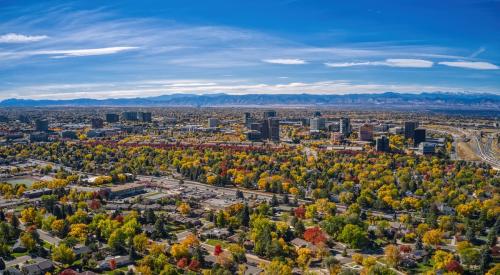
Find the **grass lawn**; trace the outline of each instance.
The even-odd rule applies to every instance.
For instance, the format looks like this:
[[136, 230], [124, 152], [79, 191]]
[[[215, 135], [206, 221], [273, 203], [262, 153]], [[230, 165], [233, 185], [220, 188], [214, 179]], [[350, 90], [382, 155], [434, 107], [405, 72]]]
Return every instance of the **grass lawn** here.
[[415, 269], [411, 270], [413, 274], [414, 271], [417, 274], [421, 274], [426, 273], [426, 272], [431, 270], [433, 268], [429, 265], [423, 264], [424, 263], [419, 263]]
[[227, 242], [222, 240], [212, 239], [207, 239], [205, 242], [210, 245], [214, 246], [219, 245], [223, 248], [225, 248], [230, 244]]
[[43, 243], [43, 247], [49, 250], [52, 246], [51, 244], [45, 241]]
[[28, 255], [28, 252], [24, 252], [20, 253], [12, 253], [12, 256], [16, 258], [19, 257], [23, 256]]
[[181, 224], [174, 224], [169, 223], [166, 227], [168, 232], [175, 232], [173, 233], [177, 232], [182, 231], [186, 229], [186, 226]]
[[[125, 266], [118, 268], [113, 271], [120, 271], [127, 272], [128, 270], [128, 266]], [[112, 271], [109, 271], [105, 272], [105, 274], [111, 274], [114, 272]]]

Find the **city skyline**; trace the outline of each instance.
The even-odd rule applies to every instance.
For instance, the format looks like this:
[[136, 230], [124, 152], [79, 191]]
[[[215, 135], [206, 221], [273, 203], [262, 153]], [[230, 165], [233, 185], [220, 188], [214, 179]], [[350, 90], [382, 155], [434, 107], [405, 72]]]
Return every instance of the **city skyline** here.
[[497, 15], [500, 10], [500, 1], [427, 1], [400, 3], [393, 1], [378, 3], [361, 2], [349, 4], [338, 1], [284, 1], [241, 3], [222, 1], [200, 3], [180, 1], [137, 3], [130, 1], [104, 5], [95, 1], [75, 2], [49, 1], [42, 3], [5, 1], [0, 9], [0, 100], [11, 98], [50, 99], [142, 97], [178, 93], [208, 94], [213, 93], [244, 94], [292, 94], [296, 93], [337, 94], [400, 92], [404, 93], [445, 92], [500, 93], [500, 21]]

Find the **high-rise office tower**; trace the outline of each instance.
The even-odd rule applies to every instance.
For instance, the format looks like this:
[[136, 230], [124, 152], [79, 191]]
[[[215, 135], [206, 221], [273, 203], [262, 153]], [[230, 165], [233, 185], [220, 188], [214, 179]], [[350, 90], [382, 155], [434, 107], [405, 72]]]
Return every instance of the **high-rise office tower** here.
[[243, 123], [245, 127], [249, 128], [249, 127], [252, 122], [251, 113], [247, 112], [245, 112], [243, 116]]
[[376, 151], [382, 152], [386, 152], [390, 151], [389, 143], [389, 139], [385, 136], [381, 136], [376, 139]]
[[138, 113], [136, 112], [131, 111], [127, 112], [124, 112], [122, 116], [123, 116], [124, 120], [129, 121], [137, 121], [138, 119]]
[[415, 129], [418, 128], [418, 122], [414, 121], [405, 121], [404, 124], [404, 137], [407, 139], [414, 139]]
[[351, 132], [351, 128], [350, 119], [345, 117], [341, 118], [339, 123], [340, 125], [340, 133], [345, 137], [346, 137], [350, 136]]
[[426, 130], [422, 128], [418, 128], [414, 130], [414, 139], [413, 137], [414, 142], [414, 146], [418, 146], [421, 142], [425, 142], [426, 140]]
[[276, 117], [277, 115], [276, 111], [272, 110], [267, 110], [269, 111], [265, 111], [263, 115], [264, 120], [267, 120], [269, 118]]
[[24, 123], [30, 123], [30, 117], [26, 115], [24, 115], [20, 114], [18, 118], [19, 122]]
[[152, 113], [150, 112], [138, 112], [137, 115], [137, 119], [142, 122], [152, 122]]
[[111, 123], [115, 123], [119, 122], [119, 115], [114, 113], [110, 113], [106, 114], [106, 122]]
[[214, 128], [218, 127], [218, 124], [219, 122], [217, 118], [208, 118], [208, 127], [210, 128]]
[[323, 130], [326, 128], [326, 119], [321, 117], [310, 118], [310, 130], [314, 131], [318, 131]]
[[268, 121], [269, 133], [269, 139], [273, 141], [279, 141], [280, 139], [280, 122], [278, 118], [276, 118], [272, 117], [274, 118], [270, 118], [266, 121]]
[[35, 127], [36, 131], [43, 132], [47, 132], [49, 127], [49, 124], [47, 120], [38, 119], [36, 120], [35, 121]]
[[373, 134], [374, 126], [370, 124], [364, 124], [360, 126], [359, 131], [359, 140], [362, 141], [372, 141], [373, 139]]
[[91, 121], [91, 126], [94, 130], [95, 129], [103, 128], [104, 123], [103, 119], [99, 118], [92, 118]]
[[269, 121], [270, 120], [267, 119], [263, 120], [260, 126], [261, 138], [264, 139], [268, 139], [270, 138], [269, 127]]

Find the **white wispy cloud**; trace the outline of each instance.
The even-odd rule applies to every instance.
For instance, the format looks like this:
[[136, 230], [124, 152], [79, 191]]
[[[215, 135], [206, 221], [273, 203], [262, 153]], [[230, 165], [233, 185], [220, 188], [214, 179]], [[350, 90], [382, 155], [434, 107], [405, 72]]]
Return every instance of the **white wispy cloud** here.
[[349, 94], [356, 93], [361, 94], [391, 92], [413, 93], [446, 91], [451, 92], [478, 91], [500, 92], [499, 90], [485, 87], [477, 87], [475, 91], [465, 87], [432, 85], [384, 83], [361, 83], [347, 80], [273, 83], [243, 80], [208, 79], [178, 80], [172, 79], [170, 80], [153, 80], [117, 83], [56, 84], [27, 86], [13, 89], [0, 91], [0, 98], [7, 98], [14, 97], [18, 98], [49, 99], [57, 98], [59, 99], [92, 98], [100, 99], [121, 97], [125, 98], [154, 96], [178, 93], [195, 94], [225, 93], [234, 95], [253, 94], [298, 94], [302, 93], [319, 94]]
[[107, 47], [103, 48], [82, 49], [66, 50], [58, 50], [36, 51], [31, 53], [34, 55], [53, 55], [54, 58], [75, 57], [87, 56], [106, 55], [120, 53], [120, 52], [138, 49], [138, 47]]
[[472, 53], [469, 57], [471, 58], [475, 58], [482, 53], [486, 51], [486, 48], [482, 47], [479, 48], [479, 49]]
[[[390, 42], [370, 43], [338, 43], [329, 47], [320, 47], [253, 30], [223, 26], [199, 26], [181, 23], [159, 18], [130, 18], [119, 16], [106, 8], [96, 10], [74, 11], [69, 4], [66, 8], [45, 10], [37, 9], [25, 10], [17, 19], [0, 21], [0, 34], [12, 32], [31, 34], [42, 33], [48, 36], [36, 43], [14, 44], [3, 44], [0, 53], [0, 66], [5, 72], [0, 82], [13, 84], [0, 85], [0, 97], [52, 98], [56, 95], [62, 98], [85, 97], [99, 98], [148, 96], [180, 92], [189, 93], [205, 93], [224, 92], [237, 94], [250, 93], [331, 93], [368, 92], [455, 91], [472, 90], [461, 87], [449, 87], [426, 85], [405, 85], [409, 80], [395, 79], [393, 84], [388, 74], [378, 80], [357, 72], [345, 77], [354, 81], [327, 81], [331, 75], [321, 64], [331, 67], [378, 66], [402, 68], [431, 68], [435, 63], [431, 60], [448, 61], [464, 60], [474, 61], [474, 57], [466, 57], [463, 49], [416, 44], [399, 44]], [[52, 58], [62, 58], [117, 54], [130, 51], [134, 53], [100, 61], [99, 65], [91, 62], [81, 62], [78, 66], [68, 67], [66, 60], [57, 61]], [[209, 78], [202, 81], [147, 83], [122, 83], [125, 79], [158, 78], [167, 76], [185, 78]], [[113, 85], [92, 84], [80, 86], [64, 85], [64, 82], [79, 81], [84, 74], [89, 82], [105, 80]], [[20, 77], [17, 70], [7, 70], [16, 66], [29, 72], [37, 69], [37, 78], [27, 73]], [[475, 67], [499, 68], [492, 64], [483, 62], [469, 62]], [[241, 78], [252, 81], [227, 82], [228, 78], [218, 80], [229, 73], [232, 79]], [[272, 81], [286, 81], [281, 75], [287, 75], [296, 82], [276, 84]], [[308, 68], [298, 75], [290, 69]], [[493, 89], [477, 90], [491, 92], [499, 89], [494, 85]], [[355, 82], [357, 78], [364, 79], [365, 85]], [[478, 74], [490, 74], [495, 72], [478, 72]], [[37, 39], [42, 36], [25, 36]], [[298, 66], [302, 64], [313, 64], [310, 66]], [[438, 66], [443, 71], [448, 67]], [[369, 83], [373, 81], [386, 83]]]
[[387, 66], [391, 67], [410, 68], [428, 68], [432, 67], [434, 63], [431, 61], [419, 59], [387, 59], [384, 61], [378, 61], [356, 62], [350, 62], [324, 63], [327, 67], [338, 68], [346, 67], [361, 66]]
[[33, 36], [20, 34], [12, 33], [7, 33], [9, 34], [0, 35], [0, 43], [24, 43], [35, 42], [43, 40], [49, 38], [48, 36], [44, 35], [37, 35]]
[[263, 62], [268, 63], [275, 64], [292, 65], [296, 65], [307, 64], [307, 61], [306, 61], [302, 59], [264, 59]]
[[438, 64], [452, 67], [456, 67], [469, 69], [484, 70], [495, 70], [500, 69], [500, 67], [494, 64], [487, 62], [482, 62], [462, 61], [442, 61], [444, 62], [439, 62]]

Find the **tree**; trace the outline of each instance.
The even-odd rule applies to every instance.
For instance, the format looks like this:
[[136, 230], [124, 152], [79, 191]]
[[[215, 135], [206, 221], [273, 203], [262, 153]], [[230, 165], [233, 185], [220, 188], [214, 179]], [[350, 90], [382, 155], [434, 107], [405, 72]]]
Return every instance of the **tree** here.
[[191, 270], [194, 271], [198, 271], [200, 267], [200, 262], [198, 260], [194, 259], [192, 259], [188, 267], [190, 271]]
[[299, 218], [302, 219], [306, 218], [305, 217], [306, 209], [304, 205], [302, 205], [294, 209], [294, 215]]
[[174, 258], [179, 259], [185, 257], [187, 257], [189, 254], [188, 249], [185, 245], [179, 244], [176, 244], [172, 245], [170, 253], [171, 253]]
[[242, 210], [240, 215], [241, 225], [246, 226], [250, 225], [249, 224], [250, 218], [250, 211], [248, 206], [245, 202], [245, 204]]
[[305, 240], [310, 242], [316, 245], [321, 243], [325, 243], [326, 239], [326, 237], [319, 227], [314, 227], [306, 229], [303, 235]]
[[461, 262], [466, 266], [476, 265], [479, 264], [480, 256], [481, 258], [480, 252], [479, 250], [473, 247], [469, 247], [471, 248], [466, 248], [459, 251], [460, 257]]
[[144, 219], [147, 224], [154, 224], [156, 221], [156, 216], [153, 210], [151, 209], [147, 209], [144, 214]]
[[282, 203], [286, 205], [288, 205], [290, 201], [289, 198], [288, 194], [284, 194], [282, 197]]
[[214, 249], [214, 256], [218, 256], [223, 252], [222, 248], [220, 244], [217, 244]]
[[483, 273], [485, 273], [492, 259], [491, 260], [491, 256], [489, 247], [485, 246], [481, 249], [480, 272]]
[[188, 260], [185, 256], [183, 259], [182, 257], [179, 261], [178, 259], [177, 266], [178, 267], [182, 269], [184, 269], [188, 264]]
[[379, 264], [375, 264], [369, 268], [367, 274], [370, 275], [396, 275], [397, 273], [387, 267], [383, 266]]
[[331, 216], [326, 219], [321, 223], [321, 227], [330, 235], [334, 238], [336, 239], [340, 234], [346, 223], [345, 222], [344, 218], [340, 216]]
[[385, 247], [385, 251], [384, 252], [386, 260], [389, 265], [393, 267], [397, 267], [401, 259], [401, 256], [400, 251], [397, 246], [393, 245], [389, 245]]
[[60, 244], [59, 246], [55, 247], [52, 251], [52, 258], [53, 260], [61, 263], [67, 266], [73, 263], [76, 257], [75, 254], [72, 249], [68, 247], [64, 244]]
[[437, 250], [434, 255], [432, 259], [433, 261], [433, 266], [435, 270], [443, 270], [453, 259], [453, 255], [450, 253], [446, 252], [442, 250]]
[[152, 236], [153, 238], [157, 239], [166, 237], [167, 233], [165, 229], [163, 219], [157, 219], [154, 225]]
[[120, 229], [116, 229], [110, 236], [108, 240], [108, 245], [113, 249], [116, 251], [119, 251], [123, 249], [126, 241], [127, 237], [123, 230], [119, 228]]
[[30, 252], [32, 252], [36, 249], [36, 245], [37, 245], [36, 241], [30, 232], [23, 232], [21, 235], [20, 240], [23, 246]]
[[500, 263], [496, 263], [498, 264], [494, 264], [496, 265], [490, 269], [486, 274], [487, 275], [496, 275], [500, 273]]
[[303, 222], [301, 221], [303, 220], [298, 219], [294, 226], [295, 235], [298, 236], [302, 236], [305, 231], [305, 227]]
[[262, 217], [258, 217], [252, 221], [252, 229], [251, 236], [255, 244], [254, 247], [254, 251], [257, 255], [264, 256], [270, 256], [272, 239], [271, 234], [273, 231], [273, 224], [269, 219]]
[[60, 219], [52, 222], [51, 227], [51, 231], [55, 234], [61, 237], [63, 236], [64, 232], [66, 227], [65, 220]]
[[347, 224], [344, 228], [339, 238], [344, 242], [348, 244], [351, 248], [361, 248], [366, 246], [369, 242], [367, 235], [367, 234], [363, 229], [356, 225], [351, 224]]
[[340, 263], [339, 259], [338, 261], [334, 256], [326, 256], [328, 257], [324, 258], [322, 263], [323, 267], [327, 269], [329, 272], [329, 274], [336, 274], [340, 273], [341, 268]]
[[458, 273], [456, 274], [461, 274], [463, 273], [463, 269], [458, 261], [454, 260], [451, 260], [445, 267], [446, 271], [451, 272]]
[[178, 210], [181, 214], [185, 215], [189, 215], [191, 210], [191, 208], [189, 204], [185, 203], [181, 203], [178, 208]]
[[497, 233], [495, 228], [493, 228], [488, 232], [487, 239], [487, 243], [489, 247], [492, 247], [496, 245], [497, 237]]
[[276, 195], [277, 194], [273, 194], [271, 201], [271, 206], [275, 207], [278, 206], [279, 206], [279, 201]]
[[356, 263], [360, 265], [362, 264], [364, 258], [362, 254], [358, 253], [354, 253], [352, 256], [352, 260]]
[[304, 270], [308, 267], [312, 258], [312, 252], [310, 249], [306, 248], [299, 248], [297, 252], [297, 256], [298, 254], [296, 261], [299, 266]]
[[3, 258], [0, 258], [0, 270], [5, 270], [6, 266], [4, 261]]
[[28, 207], [21, 211], [21, 221], [29, 225], [36, 224], [37, 222], [38, 217], [42, 218], [38, 211], [34, 208], [32, 207]]
[[117, 268], [117, 263], [115, 259], [110, 259], [109, 262], [109, 266], [111, 270], [113, 270]]
[[200, 243], [197, 237], [194, 234], [190, 234], [185, 237], [185, 239], [180, 243], [188, 247], [191, 247], [198, 246]]
[[70, 227], [70, 231], [68, 235], [76, 238], [80, 240], [81, 241], [85, 240], [87, 237], [87, 225], [85, 224], [80, 223], [78, 224], [72, 224]]
[[153, 274], [151, 268], [149, 266], [145, 265], [139, 265], [141, 266], [137, 266], [135, 270], [137, 274], [146, 275], [151, 275]]
[[145, 253], [147, 250], [148, 239], [144, 232], [133, 237], [133, 245], [135, 249], [141, 253]]
[[264, 269], [266, 275], [290, 275], [292, 274], [292, 270], [289, 264], [288, 264], [277, 259], [273, 259]]
[[422, 239], [423, 243], [428, 245], [435, 246], [439, 245], [442, 241], [443, 235], [442, 231], [437, 229], [433, 229], [428, 231], [423, 235]]

